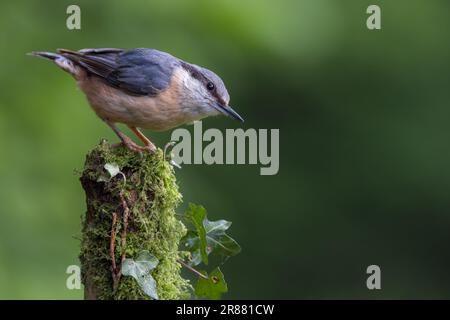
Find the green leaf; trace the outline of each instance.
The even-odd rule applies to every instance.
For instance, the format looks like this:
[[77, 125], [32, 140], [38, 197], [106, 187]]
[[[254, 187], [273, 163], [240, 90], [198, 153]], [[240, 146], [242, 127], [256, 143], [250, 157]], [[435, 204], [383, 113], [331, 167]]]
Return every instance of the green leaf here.
[[156, 288], [156, 282], [151, 275], [151, 271], [158, 265], [159, 261], [156, 257], [151, 254], [146, 250], [140, 252], [136, 259], [127, 258], [122, 262], [121, 271], [122, 275], [127, 276], [131, 276], [136, 279], [136, 280], [145, 293], [153, 299], [158, 300], [158, 296]]
[[204, 222], [206, 232], [207, 246], [207, 251], [216, 253], [222, 256], [228, 257], [236, 255], [241, 252], [241, 248], [237, 242], [232, 238], [225, 233], [226, 230], [228, 230], [232, 223], [226, 220], [210, 221], [206, 219]]
[[[195, 294], [200, 297], [204, 297], [209, 298], [215, 300], [220, 299], [222, 293], [228, 292], [228, 288], [223, 275], [220, 269], [216, 268], [208, 275], [208, 279], [205, 279], [199, 276], [195, 289]], [[205, 271], [201, 273], [206, 274]]]
[[198, 243], [195, 243], [196, 252], [198, 250], [202, 261], [206, 266], [208, 263], [208, 255], [206, 249], [207, 245], [206, 238], [206, 231], [203, 222], [206, 218], [206, 211], [204, 207], [200, 205], [196, 205], [192, 203], [189, 203], [190, 210], [184, 216], [194, 225], [196, 233], [198, 239]]
[[117, 164], [113, 163], [107, 163], [104, 165], [104, 169], [109, 173], [111, 178], [115, 177], [115, 176], [121, 172], [120, 169]]
[[[196, 227], [196, 230], [189, 230], [182, 241], [186, 250], [191, 252], [190, 266], [195, 266], [199, 264], [203, 261], [205, 264], [204, 254], [208, 255], [212, 253], [219, 256], [223, 259], [226, 259], [237, 254], [241, 251], [241, 248], [236, 241], [225, 233], [231, 225], [231, 222], [225, 220], [209, 221], [206, 217], [206, 211], [202, 206], [200, 210], [204, 210], [205, 216], [202, 223], [203, 228]], [[205, 233], [206, 247], [202, 241], [202, 235], [199, 235], [198, 229], [204, 229]], [[194, 204], [193, 208], [198, 208]]]
[[195, 266], [201, 263], [202, 262], [202, 258], [200, 252], [199, 246], [200, 242], [198, 237], [197, 232], [191, 230], [190, 229], [182, 240], [182, 243], [184, 243], [185, 247], [184, 249], [192, 253], [189, 262], [190, 266]]

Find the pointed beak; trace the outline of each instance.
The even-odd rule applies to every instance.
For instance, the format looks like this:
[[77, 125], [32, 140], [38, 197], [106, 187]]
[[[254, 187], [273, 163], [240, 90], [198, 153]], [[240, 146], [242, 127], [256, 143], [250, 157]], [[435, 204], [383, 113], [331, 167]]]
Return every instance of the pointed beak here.
[[244, 119], [235, 111], [229, 106], [224, 106], [220, 104], [217, 104], [216, 109], [225, 115], [236, 120], [241, 121], [239, 122], [244, 122]]

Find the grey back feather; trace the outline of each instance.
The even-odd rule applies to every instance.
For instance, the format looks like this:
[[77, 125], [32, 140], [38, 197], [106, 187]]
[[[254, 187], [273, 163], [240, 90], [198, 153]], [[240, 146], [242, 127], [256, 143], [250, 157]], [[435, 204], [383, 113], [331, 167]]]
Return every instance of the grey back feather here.
[[154, 49], [140, 48], [127, 51], [120, 49], [84, 49], [77, 52], [61, 49], [59, 51], [63, 56], [78, 64], [84, 68], [90, 73], [102, 78], [110, 85], [118, 88], [135, 95], [146, 95], [153, 96], [157, 94], [168, 86], [175, 67], [180, 65], [179, 60], [171, 55]]
[[141, 95], [154, 95], [168, 87], [174, 70], [179, 64], [179, 60], [169, 54], [153, 49], [147, 49], [141, 48], [128, 51], [118, 56], [116, 69], [106, 78], [107, 81], [127, 91]]

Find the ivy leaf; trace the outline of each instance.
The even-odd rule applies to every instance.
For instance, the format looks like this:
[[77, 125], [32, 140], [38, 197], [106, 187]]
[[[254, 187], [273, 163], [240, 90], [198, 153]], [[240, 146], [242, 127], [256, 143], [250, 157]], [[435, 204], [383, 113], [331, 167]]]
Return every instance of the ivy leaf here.
[[196, 232], [189, 229], [183, 239], [181, 240], [185, 247], [184, 249], [190, 252], [191, 253], [189, 265], [190, 264], [191, 266], [195, 266], [201, 263], [202, 261], [199, 248], [199, 239]]
[[115, 177], [115, 176], [121, 172], [120, 169], [117, 164], [113, 163], [107, 163], [104, 165], [104, 169], [109, 173], [111, 178]]
[[206, 238], [206, 231], [203, 222], [206, 218], [206, 211], [204, 207], [200, 205], [192, 204], [194, 203], [189, 203], [190, 210], [184, 216], [193, 224], [195, 228], [196, 236], [198, 239], [198, 243], [193, 240], [191, 233], [192, 248], [195, 248], [195, 251], [198, 251], [202, 261], [206, 266], [208, 263], [208, 255], [206, 249], [207, 245]]
[[227, 229], [228, 230], [232, 223], [226, 220], [210, 221], [206, 219], [204, 222], [204, 226], [205, 226], [208, 251], [213, 252], [225, 257], [228, 257], [236, 255], [241, 252], [241, 248], [237, 242], [232, 238], [225, 233]]
[[[181, 242], [185, 244], [185, 249], [192, 253], [189, 262], [190, 266], [195, 266], [199, 265], [202, 261], [202, 257], [200, 251], [200, 242], [199, 237], [196, 231], [190, 230], [189, 230]], [[206, 246], [205, 250], [208, 250]], [[208, 251], [205, 252], [208, 254]]]
[[[209, 254], [213, 253], [219, 256], [223, 259], [236, 255], [241, 252], [241, 248], [236, 241], [225, 233], [231, 225], [231, 222], [225, 220], [211, 221], [204, 217], [202, 225], [205, 232], [206, 246], [202, 242], [202, 235], [199, 234], [198, 227], [194, 230], [189, 230], [186, 235], [182, 240], [187, 250], [191, 252], [190, 266], [195, 266], [199, 264], [203, 261], [206, 265], [202, 252], [208, 256]], [[205, 211], [205, 217], [206, 215], [206, 209]]]
[[109, 177], [105, 174], [102, 173], [97, 179], [97, 182], [108, 182], [113, 178], [119, 174], [123, 177], [124, 184], [125, 182], [126, 184], [126, 177], [124, 173], [120, 171], [120, 169], [118, 165], [114, 163], [107, 163], [104, 165], [104, 169], [108, 172], [109, 176]]
[[158, 300], [158, 296], [156, 288], [156, 282], [151, 275], [151, 271], [158, 265], [159, 261], [156, 257], [151, 254], [146, 250], [142, 250], [138, 255], [135, 260], [129, 258], [125, 259], [122, 263], [121, 270], [122, 275], [127, 276], [131, 276], [136, 279], [136, 280], [144, 292], [153, 299]]
[[[223, 274], [219, 268], [215, 268], [208, 276], [208, 280], [201, 277], [198, 280], [195, 289], [195, 294], [200, 297], [204, 297], [216, 300], [220, 299], [222, 293], [228, 292], [228, 288], [224, 278]], [[205, 271], [201, 273], [206, 274]]]

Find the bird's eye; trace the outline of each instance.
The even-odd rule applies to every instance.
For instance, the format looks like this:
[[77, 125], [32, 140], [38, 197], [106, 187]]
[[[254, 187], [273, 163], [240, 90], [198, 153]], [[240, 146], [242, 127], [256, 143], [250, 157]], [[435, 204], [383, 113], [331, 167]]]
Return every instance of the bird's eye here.
[[211, 82], [208, 82], [206, 86], [209, 91], [211, 91], [215, 89], [215, 85]]

